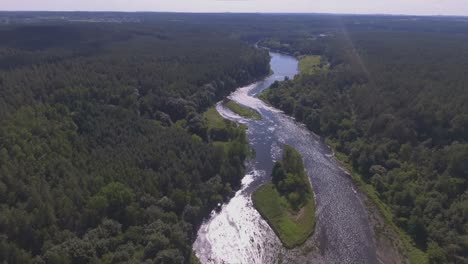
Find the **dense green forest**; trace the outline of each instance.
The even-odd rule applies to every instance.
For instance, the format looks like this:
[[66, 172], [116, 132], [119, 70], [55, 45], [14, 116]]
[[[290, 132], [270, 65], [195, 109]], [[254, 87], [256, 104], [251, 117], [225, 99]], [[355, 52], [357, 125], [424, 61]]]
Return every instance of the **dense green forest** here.
[[306, 124], [309, 129], [325, 137], [341, 152], [345, 154], [356, 171], [377, 190], [381, 199], [390, 207], [394, 215], [394, 221], [412, 237], [419, 248], [427, 251], [431, 263], [468, 263], [468, 109], [468, 78], [466, 74], [468, 67], [468, 32], [461, 30], [459, 21], [450, 22], [434, 19], [414, 19], [412, 23], [390, 18], [377, 19], [370, 17], [360, 19], [349, 17], [344, 19], [336, 30], [324, 31], [328, 35], [310, 39], [298, 33], [294, 36], [280, 35], [263, 41], [263, 45], [295, 55], [308, 54], [320, 55], [330, 64], [330, 69], [310, 75], [300, 75], [291, 80], [276, 83], [262, 96], [272, 104]]
[[197, 226], [206, 215], [238, 187], [247, 151], [244, 132], [231, 123], [225, 123], [210, 106], [237, 87], [269, 73], [267, 53], [253, 48], [254, 43], [294, 55], [321, 55], [321, 61], [328, 69], [273, 85], [268, 100], [332, 142], [340, 152], [345, 153], [356, 170], [379, 192], [380, 198], [393, 210], [394, 220], [428, 253], [433, 263], [466, 263], [468, 258], [468, 166], [468, 93], [467, 89], [468, 37], [466, 18], [387, 16], [362, 16], [251, 14], [59, 13], [30, 13], [0, 12], [0, 263], [114, 263], [137, 262], [158, 263], [186, 263], [190, 261], [191, 246]]
[[269, 73], [269, 57], [267, 52], [258, 50], [219, 30], [204, 30], [203, 25], [195, 26], [167, 21], [158, 23], [24, 23], [0, 26], [0, 263], [188, 263], [192, 254], [191, 247], [198, 225], [217, 205], [227, 199], [240, 184], [244, 168], [243, 161], [249, 153], [244, 130], [219, 118], [205, 118], [204, 112], [238, 86], [244, 85]]

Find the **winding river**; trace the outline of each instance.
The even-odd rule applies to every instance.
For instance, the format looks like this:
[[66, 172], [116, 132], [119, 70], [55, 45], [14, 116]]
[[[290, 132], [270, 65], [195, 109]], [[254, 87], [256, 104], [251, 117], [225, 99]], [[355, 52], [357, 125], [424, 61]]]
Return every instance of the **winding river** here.
[[[243, 118], [224, 107], [222, 103], [217, 103], [217, 110], [223, 117], [247, 125], [249, 142], [256, 152], [256, 158], [248, 165], [248, 172], [242, 180], [242, 187], [229, 202], [223, 205], [221, 210], [213, 212], [200, 228], [193, 246], [195, 253], [203, 264], [212, 263], [246, 264], [263, 263], [267, 264], [274, 263], [378, 263], [373, 230], [361, 195], [356, 190], [349, 176], [336, 160], [328, 146], [316, 135], [278, 110], [264, 103], [255, 96], [277, 80], [282, 80], [286, 77], [293, 78], [298, 72], [298, 63], [295, 58], [271, 52], [271, 67], [274, 73], [262, 81], [238, 89], [228, 97], [240, 104], [256, 109], [262, 116], [262, 120], [256, 121]], [[317, 220], [315, 232], [303, 246], [292, 250], [283, 249], [280, 241], [272, 230], [252, 205], [251, 194], [259, 186], [269, 180], [274, 161], [280, 158], [283, 144], [289, 144], [296, 148], [302, 156], [316, 197], [316, 214]]]

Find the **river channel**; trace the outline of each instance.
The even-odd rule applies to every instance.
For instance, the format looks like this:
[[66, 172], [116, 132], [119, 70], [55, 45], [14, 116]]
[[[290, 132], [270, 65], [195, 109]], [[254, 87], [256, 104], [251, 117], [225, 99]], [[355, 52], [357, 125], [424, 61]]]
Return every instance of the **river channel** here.
[[[248, 172], [243, 179], [241, 188], [230, 201], [224, 204], [220, 210], [212, 212], [210, 216], [201, 226], [197, 234], [197, 238], [193, 245], [193, 250], [203, 264], [214, 263], [240, 264], [271, 263], [378, 263], [372, 228], [362, 196], [356, 189], [350, 177], [335, 158], [331, 150], [320, 137], [311, 132], [303, 125], [276, 109], [255, 98], [259, 93], [270, 86], [276, 80], [282, 80], [286, 77], [293, 78], [298, 72], [298, 61], [293, 57], [271, 52], [271, 68], [274, 73], [261, 81], [238, 89], [229, 96], [231, 100], [256, 110], [262, 115], [262, 119], [257, 121], [242, 118], [223, 106], [222, 102], [218, 103], [216, 108], [222, 117], [247, 125], [248, 141], [257, 154], [247, 167]], [[316, 228], [314, 234], [302, 247], [291, 250], [285, 249], [273, 231], [252, 205], [251, 194], [259, 186], [269, 180], [274, 161], [279, 160], [284, 143], [295, 147], [303, 158], [314, 192], [316, 203]]]

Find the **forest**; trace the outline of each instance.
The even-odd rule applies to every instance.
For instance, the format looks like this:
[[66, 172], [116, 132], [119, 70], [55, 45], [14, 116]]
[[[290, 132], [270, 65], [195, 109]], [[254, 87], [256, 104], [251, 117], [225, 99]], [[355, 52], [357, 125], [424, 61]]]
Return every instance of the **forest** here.
[[390, 207], [394, 220], [429, 256], [432, 263], [466, 263], [468, 259], [468, 104], [468, 76], [468, 36], [466, 19], [441, 17], [316, 15], [294, 14], [225, 14], [0, 12], [0, 263], [190, 263], [196, 229], [203, 219], [239, 187], [246, 157], [250, 155], [243, 130], [231, 123], [223, 121], [211, 107], [236, 88], [269, 74], [268, 52], [254, 48], [254, 44], [297, 56], [316, 55], [327, 69], [274, 84], [266, 95], [268, 101], [328, 140], [338, 151], [345, 154], [355, 170], [377, 191], [381, 200]]
[[459, 21], [440, 21], [436, 19], [416, 19], [412, 23], [367, 17], [359, 19], [350, 17], [342, 20], [339, 29], [326, 31], [327, 35], [310, 40], [299, 34], [289, 38], [283, 35], [274, 36], [262, 42], [263, 45], [295, 55], [319, 55], [331, 67], [313, 74], [300, 74], [293, 79], [275, 83], [262, 97], [272, 104], [306, 125], [309, 129], [322, 136], [339, 152], [345, 154], [348, 161], [367, 183], [374, 187], [382, 201], [390, 207], [396, 224], [410, 235], [420, 249], [426, 251], [431, 263], [468, 263], [468, 110], [468, 79], [466, 72], [468, 65], [468, 32], [459, 29]]
[[198, 226], [205, 217], [236, 190], [244, 173], [244, 161], [249, 153], [244, 130], [215, 116], [205, 114], [210, 107], [237, 87], [269, 74], [269, 55], [219, 30], [204, 31], [203, 27], [166, 21], [158, 23], [20, 23], [0, 26], [0, 263], [191, 263], [192, 246]]

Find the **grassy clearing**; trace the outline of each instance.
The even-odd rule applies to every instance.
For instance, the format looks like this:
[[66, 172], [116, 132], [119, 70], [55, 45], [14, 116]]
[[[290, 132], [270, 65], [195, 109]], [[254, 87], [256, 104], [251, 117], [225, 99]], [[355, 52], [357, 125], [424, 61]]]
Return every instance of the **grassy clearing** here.
[[347, 171], [351, 173], [351, 177], [360, 190], [369, 198], [373, 205], [375, 205], [385, 220], [386, 224], [390, 227], [396, 232], [402, 243], [404, 253], [408, 258], [411, 263], [418, 264], [423, 264], [428, 263], [428, 259], [426, 254], [415, 246], [414, 243], [408, 234], [407, 234], [395, 224], [393, 220], [393, 215], [390, 208], [382, 201], [381, 201], [377, 192], [372, 185], [368, 184], [363, 180], [361, 175], [357, 172], [354, 169], [351, 165], [347, 156], [343, 153], [337, 151], [335, 147], [337, 145], [332, 141], [328, 139], [326, 141], [328, 145], [332, 147], [335, 153], [336, 158], [341, 162], [343, 166]]
[[315, 203], [312, 194], [307, 199], [307, 201], [298, 213], [294, 212], [288, 205], [288, 202], [281, 196], [271, 182], [262, 186], [253, 193], [252, 198], [255, 207], [272, 228], [286, 248], [293, 248], [302, 244], [308, 239], [313, 232], [315, 227]]
[[204, 117], [208, 126], [208, 129], [222, 129], [226, 128], [227, 124], [227, 120], [224, 119], [217, 111], [215, 107], [211, 107], [204, 113]]
[[225, 152], [227, 154], [231, 148], [238, 149], [240, 143], [242, 147], [247, 158], [253, 158], [255, 155], [255, 151], [249, 147], [247, 140], [246, 134], [247, 126], [242, 124], [238, 124], [232, 121], [223, 118], [217, 111], [215, 107], [211, 107], [203, 114], [206, 127], [207, 127], [209, 137], [212, 142], [212, 144], [223, 149]]
[[303, 244], [313, 232], [315, 227], [315, 202], [312, 189], [300, 155], [292, 146], [285, 145], [281, 161], [276, 162], [272, 171], [272, 180], [259, 188], [253, 193], [252, 198], [254, 206], [268, 223], [280, 239], [286, 248], [292, 248]]
[[321, 56], [317, 55], [306, 55], [308, 56], [303, 56], [299, 57], [299, 68], [301, 75], [311, 75], [316, 74], [323, 71], [327, 71], [329, 67], [329, 65], [322, 62]]
[[247, 126], [243, 124], [236, 124], [233, 122], [229, 120], [223, 118], [217, 111], [215, 107], [210, 107], [204, 114], [204, 118], [207, 125], [208, 130], [213, 129], [228, 129], [230, 126], [231, 123], [231, 130], [232, 128], [233, 123], [235, 127], [245, 131], [246, 129], [247, 131]]
[[231, 100], [226, 100], [225, 104], [230, 110], [239, 115], [246, 118], [257, 120], [261, 120], [261, 115], [255, 110], [250, 108], [244, 107]]
[[268, 94], [270, 90], [270, 88], [267, 88], [265, 89], [257, 95], [257, 99], [258, 98], [264, 102], [265, 103], [269, 105], [268, 99], [266, 98], [268, 98]]

